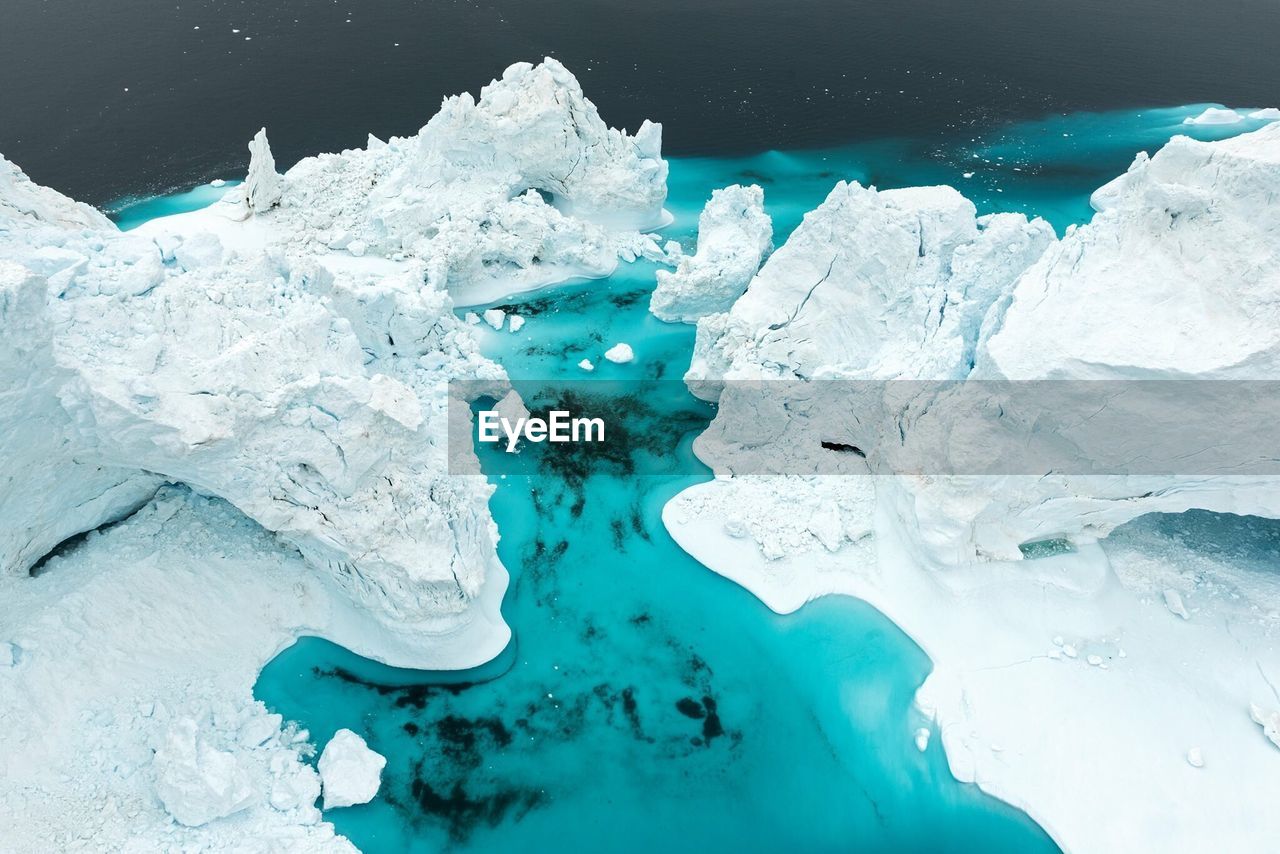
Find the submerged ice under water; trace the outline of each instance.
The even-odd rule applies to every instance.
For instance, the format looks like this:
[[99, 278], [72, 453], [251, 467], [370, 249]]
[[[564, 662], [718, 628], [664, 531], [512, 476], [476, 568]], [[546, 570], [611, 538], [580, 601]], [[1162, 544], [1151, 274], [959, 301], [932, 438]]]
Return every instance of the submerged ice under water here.
[[[594, 473], [583, 480], [552, 475], [501, 478], [491, 506], [502, 533], [499, 554], [513, 577], [503, 608], [516, 640], [499, 659], [473, 671], [446, 674], [398, 670], [371, 662], [319, 639], [303, 638], [264, 668], [255, 693], [267, 706], [306, 727], [320, 747], [342, 726], [357, 730], [388, 760], [381, 794], [369, 805], [326, 811], [326, 818], [363, 850], [778, 850], [1056, 850], [1051, 840], [1027, 817], [952, 778], [936, 737], [919, 753], [912, 732], [925, 725], [910, 703], [930, 664], [914, 644], [876, 611], [852, 599], [830, 597], [783, 618], [690, 559], [667, 537], [658, 515], [665, 501], [693, 480], [687, 476], [629, 478]], [[669, 234], [689, 244], [699, 208], [713, 188], [737, 181], [762, 183], [778, 243], [839, 179], [853, 178], [883, 186], [954, 183], [984, 210], [1023, 210], [1044, 215], [1059, 229], [1088, 218], [1088, 192], [1125, 168], [1136, 150], [1157, 147], [1200, 107], [1053, 118], [947, 148], [898, 140], [831, 151], [672, 161], [670, 206], [677, 219]], [[583, 378], [576, 362], [591, 358], [597, 379], [679, 378], [688, 364], [693, 328], [660, 323], [646, 312], [653, 268], [635, 263], [605, 281], [572, 284], [503, 305], [529, 321], [519, 333], [482, 331], [485, 350], [517, 378]], [[689, 471], [690, 440], [712, 414], [706, 406], [685, 395], [665, 402], [641, 428], [668, 450], [672, 471]], [[619, 366], [603, 360], [603, 351], [620, 340], [635, 348], [635, 361]], [[1194, 128], [1200, 137], [1241, 132], [1238, 128]]]

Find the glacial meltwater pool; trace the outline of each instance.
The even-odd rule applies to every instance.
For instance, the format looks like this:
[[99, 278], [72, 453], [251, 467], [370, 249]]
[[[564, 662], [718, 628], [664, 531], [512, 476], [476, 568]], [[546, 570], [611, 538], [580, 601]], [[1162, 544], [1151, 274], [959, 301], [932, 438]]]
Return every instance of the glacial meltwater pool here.
[[[952, 778], [936, 736], [922, 754], [913, 743], [913, 730], [925, 724], [910, 704], [930, 665], [924, 654], [886, 619], [856, 600], [831, 596], [783, 618], [689, 558], [667, 536], [659, 518], [664, 502], [695, 479], [687, 475], [633, 477], [593, 474], [580, 483], [549, 475], [499, 478], [491, 507], [502, 534], [499, 553], [512, 578], [502, 610], [516, 637], [501, 658], [471, 672], [442, 674], [390, 669], [314, 637], [300, 640], [265, 667], [254, 692], [268, 707], [307, 728], [318, 749], [341, 727], [352, 728], [388, 759], [380, 793], [370, 805], [326, 811], [336, 828], [364, 851], [931, 851], [1036, 852], [1057, 848], [1028, 817]], [[762, 184], [778, 244], [840, 178], [886, 187], [950, 182], [985, 211], [1010, 210], [1044, 214], [1058, 229], [1088, 219], [1087, 194], [1125, 169], [1138, 149], [1153, 150], [1175, 132], [1219, 138], [1254, 126], [1187, 128], [1179, 122], [1197, 107], [1058, 117], [950, 143], [895, 140], [830, 151], [671, 161], [670, 205], [677, 222], [665, 232], [691, 249], [698, 212], [713, 188], [736, 182]], [[517, 378], [586, 377], [575, 365], [584, 356], [597, 364], [595, 379], [680, 378], [689, 363], [694, 328], [660, 323], [646, 312], [654, 268], [634, 263], [607, 280], [571, 284], [504, 303], [529, 321], [518, 334], [481, 329], [485, 351]], [[644, 426], [668, 451], [671, 471], [692, 471], [690, 442], [712, 411], [686, 393]], [[602, 360], [603, 350], [619, 341], [634, 347], [636, 361], [618, 366]], [[117, 214], [129, 223], [174, 210], [128, 207]]]

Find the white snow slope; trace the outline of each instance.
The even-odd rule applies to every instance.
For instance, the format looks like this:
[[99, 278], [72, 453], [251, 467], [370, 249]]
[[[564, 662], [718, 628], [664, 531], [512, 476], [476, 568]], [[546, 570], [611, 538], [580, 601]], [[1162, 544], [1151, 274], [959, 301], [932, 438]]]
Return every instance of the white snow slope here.
[[[349, 848], [318, 815], [319, 779], [298, 757], [311, 746], [252, 700], [251, 686], [262, 665], [301, 634], [318, 634], [390, 664], [435, 669], [474, 666], [499, 653], [511, 636], [498, 611], [506, 584], [483, 476], [449, 475], [446, 447], [450, 379], [473, 379], [502, 396], [506, 373], [479, 354], [473, 329], [453, 316], [454, 301], [479, 300], [580, 275], [604, 275], [623, 257], [666, 258], [642, 229], [664, 223], [665, 177], [659, 126], [646, 122], [633, 137], [606, 126], [569, 71], [551, 60], [514, 65], [480, 94], [450, 98], [417, 136], [304, 160], [280, 176], [263, 131], [252, 140], [247, 181], [209, 209], [157, 220], [126, 234], [93, 209], [36, 184], [0, 157], [0, 619], [0, 848], [308, 850]], [[46, 559], [59, 543], [88, 530], [85, 543]]]
[[[869, 600], [928, 652], [935, 668], [918, 693], [918, 706], [933, 718], [954, 774], [1026, 810], [1070, 851], [1270, 850], [1280, 831], [1273, 793], [1280, 790], [1280, 752], [1265, 731], [1280, 703], [1280, 575], [1151, 535], [1097, 542], [1119, 525], [1145, 513], [1197, 508], [1280, 517], [1280, 485], [1274, 478], [1073, 476], [1045, 472], [1040, 476], [730, 476], [688, 489], [668, 504], [663, 517], [676, 540], [702, 563], [742, 583], [779, 611], [792, 611], [818, 595], [839, 592]], [[751, 414], [778, 442], [743, 436], [731, 414], [742, 394], [732, 380], [1187, 379], [1280, 378], [1280, 125], [1208, 144], [1180, 137], [1095, 194], [1096, 218], [1056, 242], [1045, 224], [1007, 215], [974, 220], [972, 207], [949, 187], [882, 192], [841, 184], [769, 260], [730, 311], [702, 319], [688, 381], [695, 392], [721, 402], [718, 417], [694, 448], [716, 471], [785, 471], [794, 443], [787, 411]], [[1070, 553], [1024, 560], [1019, 545], [1050, 536], [1070, 542]], [[902, 417], [904, 434], [921, 427]]]

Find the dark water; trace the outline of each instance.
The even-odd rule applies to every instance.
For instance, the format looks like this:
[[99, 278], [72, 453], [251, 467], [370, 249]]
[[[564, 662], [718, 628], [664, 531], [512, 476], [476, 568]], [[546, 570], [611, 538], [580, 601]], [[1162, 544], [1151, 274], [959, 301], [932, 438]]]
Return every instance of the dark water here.
[[624, 2], [620, 0], [291, 0], [287, 3], [216, 0], [108, 0], [11, 0], [0, 15], [0, 149], [37, 180], [99, 205], [126, 195], [149, 195], [243, 170], [246, 142], [259, 126], [268, 124], [278, 160], [287, 165], [308, 154], [363, 144], [367, 132], [382, 136], [415, 132], [435, 110], [442, 95], [477, 89], [512, 62], [555, 55], [579, 75], [588, 94], [612, 124], [634, 128], [646, 117], [664, 122], [670, 153], [718, 154], [824, 146], [886, 135], [944, 133], [1053, 112], [1199, 102], [1268, 107], [1280, 99], [1280, 4], [1270, 0], [1123, 0], [981, 0], [801, 0], [789, 3], [737, 0]]

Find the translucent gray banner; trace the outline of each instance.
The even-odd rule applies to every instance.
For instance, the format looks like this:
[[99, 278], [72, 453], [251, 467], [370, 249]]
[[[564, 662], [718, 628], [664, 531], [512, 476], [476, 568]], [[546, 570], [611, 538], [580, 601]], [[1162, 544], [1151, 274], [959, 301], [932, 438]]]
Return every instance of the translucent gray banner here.
[[[457, 473], [475, 473], [475, 450], [486, 473], [510, 474], [570, 473], [584, 477], [596, 472], [633, 475], [705, 472], [704, 464], [717, 473], [824, 475], [1148, 475], [1199, 476], [1280, 474], [1280, 381], [1177, 381], [768, 381], [723, 383], [716, 406], [695, 400], [680, 380], [618, 381], [515, 381], [511, 385], [534, 416], [546, 420], [599, 419], [602, 436], [563, 441], [519, 439], [510, 454], [505, 432], [499, 442], [478, 442], [481, 427], [496, 429], [493, 415], [480, 418], [508, 388], [460, 381], [450, 383], [450, 469]], [[698, 461], [675, 450], [692, 434]], [[519, 412], [510, 399], [501, 409]]]

